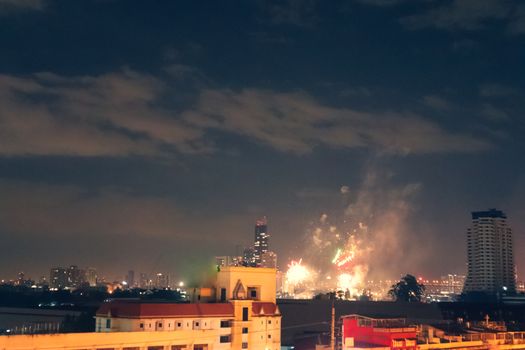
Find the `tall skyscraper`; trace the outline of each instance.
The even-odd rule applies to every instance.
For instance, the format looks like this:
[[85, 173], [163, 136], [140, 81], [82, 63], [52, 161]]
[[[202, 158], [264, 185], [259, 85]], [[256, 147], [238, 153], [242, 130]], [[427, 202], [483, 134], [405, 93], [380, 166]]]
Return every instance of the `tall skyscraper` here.
[[262, 261], [262, 257], [264, 253], [268, 252], [268, 246], [269, 236], [267, 230], [267, 221], [266, 217], [264, 217], [256, 221], [255, 229], [254, 254], [254, 261], [256, 266], [260, 266]]
[[269, 268], [277, 268], [277, 254], [271, 251], [267, 251], [261, 255], [261, 262], [260, 266], [262, 267]]
[[506, 216], [501, 210], [491, 209], [487, 211], [472, 212], [472, 223], [470, 227], [467, 231], [467, 248], [468, 266], [467, 277], [464, 288], [464, 293], [475, 292], [481, 292], [492, 295], [511, 294], [515, 293], [516, 289], [512, 235], [511, 228], [507, 226]]

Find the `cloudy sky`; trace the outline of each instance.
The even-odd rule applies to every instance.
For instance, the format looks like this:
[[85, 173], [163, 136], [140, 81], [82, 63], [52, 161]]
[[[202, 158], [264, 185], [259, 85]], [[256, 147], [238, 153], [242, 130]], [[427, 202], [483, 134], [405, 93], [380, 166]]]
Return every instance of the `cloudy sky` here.
[[0, 278], [12, 278], [21, 270], [34, 277], [45, 274], [52, 265], [94, 266], [110, 279], [131, 269], [145, 272], [168, 271], [183, 278], [201, 269], [213, 256], [231, 254], [252, 241], [255, 218], [268, 216], [272, 249], [278, 253], [280, 267], [304, 255], [310, 236], [322, 217], [343, 231], [360, 222], [370, 227], [369, 246], [373, 247], [369, 262], [371, 274], [397, 276], [404, 272], [432, 276], [465, 271], [465, 231], [472, 211], [496, 207], [506, 211], [514, 231], [518, 272], [525, 278], [525, 262], [520, 253], [525, 247], [525, 64], [525, 2], [508, 0], [339, 0], [232, 1], [0, 0], [0, 240]]

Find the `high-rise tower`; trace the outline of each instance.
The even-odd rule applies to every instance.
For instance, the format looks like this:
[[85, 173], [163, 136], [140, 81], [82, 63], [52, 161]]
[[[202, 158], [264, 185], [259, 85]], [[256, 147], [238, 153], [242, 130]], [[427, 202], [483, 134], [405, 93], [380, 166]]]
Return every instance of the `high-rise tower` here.
[[472, 212], [472, 223], [470, 227], [467, 231], [467, 246], [468, 268], [467, 277], [464, 288], [464, 293], [475, 292], [481, 292], [492, 295], [510, 294], [514, 294], [516, 290], [515, 273], [512, 236], [511, 228], [507, 226], [506, 216], [501, 210], [491, 209], [487, 211]]
[[268, 252], [268, 246], [269, 236], [267, 232], [267, 221], [266, 217], [264, 217], [256, 221], [255, 229], [254, 254], [254, 259], [256, 266], [260, 266], [262, 261], [262, 255]]

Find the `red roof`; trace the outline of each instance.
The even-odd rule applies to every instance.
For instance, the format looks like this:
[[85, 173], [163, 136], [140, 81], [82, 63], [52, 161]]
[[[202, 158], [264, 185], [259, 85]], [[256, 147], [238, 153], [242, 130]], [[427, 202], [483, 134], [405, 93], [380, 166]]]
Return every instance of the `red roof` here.
[[144, 318], [167, 317], [234, 317], [234, 310], [232, 305], [228, 303], [192, 304], [164, 303], [148, 303], [133, 301], [124, 301], [120, 300], [103, 303], [95, 314], [98, 316], [107, 316], [108, 312], [112, 317], [131, 318]]
[[253, 302], [252, 305], [252, 312], [254, 316], [260, 315], [269, 316], [280, 315], [280, 311], [275, 303], [267, 302]]

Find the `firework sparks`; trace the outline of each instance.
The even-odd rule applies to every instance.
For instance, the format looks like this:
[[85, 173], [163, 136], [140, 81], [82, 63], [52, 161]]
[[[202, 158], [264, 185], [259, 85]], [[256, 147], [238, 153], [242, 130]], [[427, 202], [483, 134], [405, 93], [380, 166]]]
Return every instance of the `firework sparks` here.
[[288, 266], [289, 268], [286, 274], [286, 278], [287, 282], [291, 285], [298, 285], [305, 282], [311, 278], [312, 274], [308, 268], [302, 264], [302, 258], [298, 261], [292, 260]]

